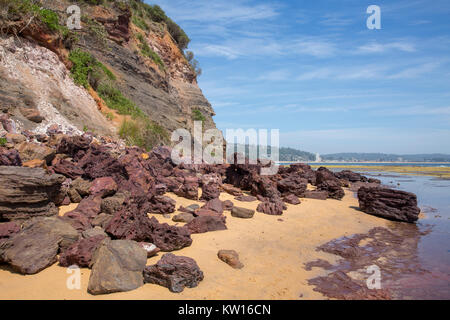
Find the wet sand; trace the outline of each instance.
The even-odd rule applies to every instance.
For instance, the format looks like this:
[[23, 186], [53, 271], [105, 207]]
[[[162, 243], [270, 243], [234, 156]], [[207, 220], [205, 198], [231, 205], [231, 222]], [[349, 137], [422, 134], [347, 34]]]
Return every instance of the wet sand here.
[[[226, 210], [228, 230], [192, 235], [193, 241], [191, 246], [172, 253], [194, 258], [206, 277], [196, 288], [187, 288], [180, 294], [172, 293], [166, 288], [148, 283], [135, 291], [96, 296], [86, 293], [90, 273], [89, 269], [81, 269], [81, 290], [68, 290], [65, 284], [69, 276], [66, 269], [55, 264], [35, 275], [25, 276], [11, 272], [6, 266], [0, 266], [0, 299], [182, 299], [327, 299], [321, 293], [313, 291], [314, 287], [308, 284], [308, 280], [326, 274], [323, 268], [314, 268], [310, 271], [305, 270], [304, 264], [317, 259], [324, 259], [332, 263], [338, 260], [338, 256], [321, 251], [316, 251], [317, 247], [336, 238], [366, 232], [375, 227], [387, 227], [390, 222], [358, 211], [358, 201], [350, 190], [346, 190], [346, 195], [342, 201], [330, 199], [326, 200], [302, 199], [302, 203], [296, 206], [290, 205], [282, 216], [271, 216], [256, 212], [254, 218], [246, 220], [232, 217]], [[241, 262], [246, 266], [242, 269], [236, 271], [217, 258], [217, 252], [222, 249], [233, 249], [239, 253]], [[232, 200], [236, 206], [256, 209], [258, 201], [247, 203], [236, 201], [233, 196], [223, 193], [220, 200]], [[177, 203], [177, 208], [199, 202], [182, 198], [169, 194]], [[161, 215], [153, 215], [162, 223], [177, 224]], [[164, 253], [149, 259], [147, 264], [155, 264]], [[60, 214], [74, 209], [75, 205], [62, 208]]]

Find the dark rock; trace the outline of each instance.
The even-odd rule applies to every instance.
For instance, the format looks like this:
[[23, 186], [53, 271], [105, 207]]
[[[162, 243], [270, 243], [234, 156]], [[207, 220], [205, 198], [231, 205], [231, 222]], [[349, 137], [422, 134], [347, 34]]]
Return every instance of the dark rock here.
[[252, 202], [257, 201], [257, 198], [253, 196], [243, 195], [239, 196], [238, 196], [234, 198], [235, 200], [243, 202]]
[[163, 251], [171, 251], [178, 250], [184, 247], [191, 245], [192, 241], [189, 230], [184, 227], [169, 226], [168, 224], [160, 224], [157, 219], [153, 217], [149, 220], [144, 202], [141, 200], [131, 204], [115, 214], [105, 229], [107, 233], [118, 239], [126, 239], [141, 242], [149, 242], [154, 244]]
[[84, 171], [75, 164], [72, 162], [65, 159], [59, 158], [55, 158], [52, 162], [52, 164], [51, 169], [56, 173], [62, 174], [63, 175], [71, 179], [76, 179], [80, 177], [84, 174]]
[[80, 195], [74, 188], [70, 188], [67, 192], [68, 197], [69, 197], [71, 202], [74, 203], [80, 203], [82, 201], [82, 197]]
[[112, 215], [104, 213], [101, 213], [91, 221], [92, 226], [98, 226], [102, 228], [103, 229], [105, 229], [108, 224], [113, 217]]
[[7, 222], [5, 223], [0, 223], [0, 242], [2, 238], [3, 239], [9, 238], [20, 231], [20, 228], [16, 223], [12, 222]]
[[78, 159], [89, 149], [90, 144], [92, 140], [89, 136], [64, 136], [57, 147], [57, 154], [65, 154], [73, 158]]
[[238, 207], [234, 206], [231, 211], [231, 214], [233, 217], [242, 218], [248, 219], [253, 217], [255, 212], [254, 210]]
[[76, 178], [71, 184], [71, 185], [78, 193], [81, 197], [85, 197], [89, 195], [89, 191], [91, 187], [91, 182], [88, 181], [81, 178]]
[[421, 210], [417, 206], [417, 198], [415, 194], [403, 191], [379, 187], [371, 188], [361, 187], [358, 192], [359, 207], [363, 212], [390, 220], [401, 221], [412, 223], [418, 220], [418, 216]]
[[232, 185], [228, 184], [222, 184], [221, 189], [222, 187], [222, 190], [231, 195], [236, 196], [240, 196], [244, 193], [238, 188], [237, 188]]
[[367, 182], [367, 178], [358, 173], [354, 172], [350, 170], [342, 170], [344, 171], [334, 173], [334, 174], [338, 179], [342, 179], [346, 180], [350, 182], [359, 182], [359, 181], [363, 182]]
[[317, 191], [315, 190], [311, 191], [309, 190], [305, 192], [304, 197], [305, 198], [315, 199], [320, 200], [326, 200], [328, 197], [328, 192], [326, 191]]
[[181, 212], [183, 213], [178, 214], [174, 216], [173, 216], [172, 220], [175, 222], [188, 223], [192, 221], [195, 218], [193, 214], [185, 212]]
[[317, 190], [322, 191], [328, 191], [328, 197], [333, 199], [340, 200], [346, 195], [342, 187], [340, 180], [336, 178], [334, 174], [329, 170], [323, 167], [322, 167], [317, 170], [316, 175], [316, 182]]
[[56, 262], [59, 249], [64, 250], [72, 244], [77, 241], [79, 237], [77, 231], [69, 225], [58, 218], [52, 218], [41, 217], [27, 220], [23, 226], [22, 230], [9, 239], [0, 244], [0, 262], [8, 263], [16, 271], [23, 274], [35, 274]]
[[0, 147], [0, 166], [22, 166], [22, 162], [18, 151], [14, 149], [9, 149], [2, 147]]
[[222, 180], [222, 178], [217, 174], [209, 174], [202, 176], [202, 194], [201, 199], [206, 201], [214, 199], [219, 197], [220, 195], [220, 187]]
[[97, 235], [92, 237], [81, 239], [62, 252], [59, 258], [59, 264], [64, 267], [68, 267], [73, 265], [77, 265], [79, 267], [89, 267], [91, 263], [92, 257], [93, 254], [100, 244], [105, 238], [105, 235]]
[[150, 202], [149, 213], [153, 213], [166, 214], [175, 212], [176, 201], [166, 196], [154, 196]]
[[170, 253], [168, 253], [163, 255], [160, 261], [156, 264], [151, 266], [147, 266], [144, 271], [144, 278], [146, 283], [157, 284], [167, 288], [172, 292], [178, 293], [183, 291], [185, 287], [192, 288], [196, 287], [200, 281], [204, 278], [203, 273], [199, 268], [194, 259], [188, 257], [176, 256]]
[[194, 214], [196, 210], [197, 210], [201, 207], [200, 206], [196, 204], [191, 204], [193, 205], [190, 205], [185, 208], [182, 206], [180, 206], [179, 211]]
[[231, 211], [234, 206], [233, 202], [229, 200], [226, 200], [222, 202], [224, 210], [229, 211]]
[[297, 205], [301, 203], [299, 199], [296, 195], [291, 194], [289, 195], [288, 195], [284, 197], [283, 196], [283, 201], [290, 204], [295, 205]]
[[218, 258], [232, 267], [232, 268], [237, 269], [241, 269], [245, 266], [239, 261], [239, 256], [237, 252], [233, 250], [220, 250], [218, 253]]
[[95, 295], [129, 291], [136, 289], [143, 285], [143, 272], [147, 259], [147, 253], [137, 242], [126, 240], [113, 240], [105, 239], [99, 246], [95, 252], [91, 260], [92, 272], [91, 271], [88, 287], [88, 292]]
[[82, 232], [82, 237], [86, 239], [89, 238], [101, 235], [102, 236], [106, 238], [108, 236], [102, 228], [97, 226], [98, 227], [96, 227], [89, 229], [86, 230]]
[[272, 215], [281, 215], [283, 214], [283, 210], [287, 209], [286, 205], [281, 201], [265, 201], [258, 204], [257, 211], [265, 214]]
[[15, 220], [21, 220], [39, 216], [52, 216], [58, 214], [58, 210], [54, 204], [59, 201], [62, 183], [66, 180], [63, 176], [54, 174], [50, 175], [40, 168], [32, 168], [4, 166], [0, 168], [0, 219]]
[[219, 214], [222, 214], [224, 210], [222, 201], [218, 198], [214, 198], [216, 199], [209, 200], [202, 208], [202, 209], [211, 210]]
[[190, 222], [185, 225], [192, 234], [198, 233], [203, 233], [222, 230], [226, 230], [227, 228], [225, 223], [226, 217], [222, 215], [214, 214], [209, 215], [205, 215], [199, 216]]
[[115, 196], [102, 199], [101, 206], [101, 211], [104, 213], [110, 214], [114, 214], [115, 213], [121, 209], [123, 204], [125, 201], [125, 196], [122, 194], [116, 194]]
[[292, 174], [287, 177], [277, 182], [277, 186], [279, 191], [281, 192], [283, 196], [286, 195], [292, 194], [298, 197], [302, 197], [304, 194], [307, 188], [308, 180], [305, 179], [296, 174]]

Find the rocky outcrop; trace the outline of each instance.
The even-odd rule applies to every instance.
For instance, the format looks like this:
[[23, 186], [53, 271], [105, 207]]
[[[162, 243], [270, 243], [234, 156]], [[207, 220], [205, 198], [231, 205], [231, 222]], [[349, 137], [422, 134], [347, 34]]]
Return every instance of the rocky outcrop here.
[[361, 210], [366, 213], [391, 220], [407, 222], [412, 223], [418, 220], [418, 216], [421, 210], [417, 206], [417, 198], [415, 194], [403, 191], [379, 187], [373, 188], [361, 187], [358, 192], [359, 205]]
[[35, 274], [48, 267], [57, 261], [57, 255], [60, 250], [64, 250], [73, 243], [78, 240], [78, 233], [69, 225], [58, 218], [35, 218], [25, 222], [22, 230], [0, 244], [0, 261], [8, 264], [16, 271], [23, 274]]
[[146, 267], [144, 271], [144, 278], [146, 283], [155, 284], [168, 288], [171, 292], [178, 293], [182, 292], [185, 287], [192, 288], [198, 286], [199, 282], [203, 280], [204, 276], [197, 264], [192, 258], [179, 256], [169, 253], [163, 255], [161, 259], [154, 265]]
[[[11, 113], [14, 119], [20, 122], [23, 129], [32, 130], [37, 133], [46, 133], [48, 128], [53, 124], [58, 124], [64, 132], [81, 133], [84, 126], [95, 128], [98, 133], [108, 135], [114, 135], [114, 128], [99, 111], [95, 101], [84, 88], [75, 85], [69, 71], [56, 54], [48, 49], [28, 40], [11, 36], [7, 38], [0, 38], [0, 55], [2, 59], [0, 63], [0, 102], [1, 108]], [[40, 123], [30, 118], [30, 113], [39, 114]]]
[[60, 195], [62, 183], [66, 180], [63, 176], [55, 174], [47, 174], [42, 168], [30, 168], [22, 167], [4, 166], [0, 168], [0, 219], [13, 220], [21, 220], [39, 216], [51, 216], [59, 214], [54, 202], [61, 202]]
[[168, 224], [160, 224], [157, 219], [153, 217], [149, 220], [145, 207], [145, 203], [132, 203], [120, 211], [115, 214], [106, 227], [106, 232], [116, 239], [123, 239], [132, 240], [140, 242], [149, 242], [154, 244], [163, 251], [171, 251], [178, 250], [184, 247], [191, 245], [192, 241], [189, 230], [184, 227], [169, 226]]
[[318, 191], [328, 191], [328, 197], [333, 199], [340, 200], [346, 195], [342, 187], [341, 181], [337, 178], [335, 176], [331, 171], [323, 167], [322, 167], [317, 170], [316, 175], [316, 185]]
[[128, 240], [104, 240], [95, 252], [91, 263], [92, 267], [92, 271], [90, 275], [88, 287], [88, 292], [94, 295], [129, 291], [138, 288], [144, 284], [143, 277], [143, 272], [147, 259], [147, 252], [136, 242]]

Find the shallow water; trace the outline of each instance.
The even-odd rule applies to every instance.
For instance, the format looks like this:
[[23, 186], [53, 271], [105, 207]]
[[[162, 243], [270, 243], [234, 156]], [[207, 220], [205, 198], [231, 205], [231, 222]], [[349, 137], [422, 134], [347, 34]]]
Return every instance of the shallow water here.
[[[447, 162], [439, 163], [413, 162], [404, 163], [386, 162], [372, 162], [374, 163], [366, 162], [308, 162], [309, 165], [331, 166], [335, 165], [344, 166], [406, 166], [429, 167], [450, 167], [450, 163]], [[285, 165], [288, 163], [282, 163]]]
[[[417, 195], [418, 200], [418, 204], [425, 216], [417, 222], [418, 229], [424, 232], [431, 228], [432, 231], [420, 237], [418, 244], [417, 254], [421, 265], [432, 273], [430, 276], [419, 279], [406, 277], [403, 281], [415, 287], [415, 291], [411, 289], [411, 296], [415, 298], [433, 298], [450, 299], [450, 180], [443, 180], [428, 176], [410, 176], [406, 177], [392, 172], [379, 173], [375, 172], [359, 171], [363, 174], [369, 177], [374, 177], [381, 180], [384, 185], [401, 190], [411, 192]], [[418, 292], [418, 287], [421, 287]]]

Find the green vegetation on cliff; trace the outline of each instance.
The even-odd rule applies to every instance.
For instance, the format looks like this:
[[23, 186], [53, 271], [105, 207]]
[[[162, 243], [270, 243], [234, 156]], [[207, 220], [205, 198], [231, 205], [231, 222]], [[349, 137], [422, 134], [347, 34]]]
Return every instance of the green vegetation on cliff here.
[[144, 112], [130, 100], [125, 97], [115, 84], [116, 80], [115, 76], [108, 68], [89, 53], [78, 48], [71, 51], [69, 55], [69, 59], [73, 64], [71, 71], [75, 83], [86, 88], [92, 87], [103, 100], [109, 108], [115, 110], [122, 115], [130, 115], [132, 119], [124, 120], [119, 130], [119, 135], [130, 145], [135, 145], [144, 148], [148, 150], [154, 147], [160, 141], [169, 142], [169, 137], [167, 131], [158, 124], [150, 120]]

